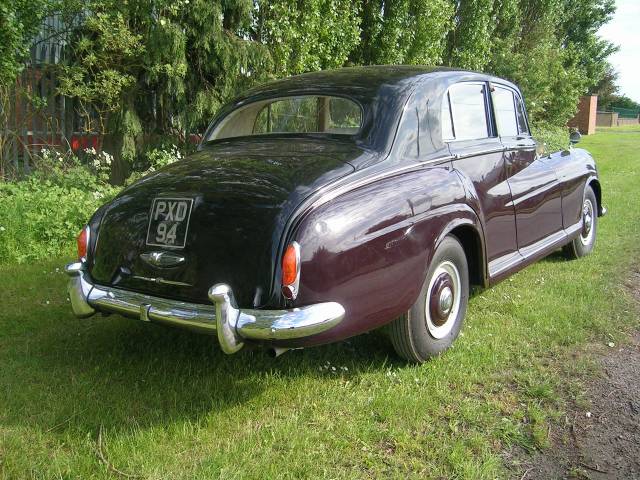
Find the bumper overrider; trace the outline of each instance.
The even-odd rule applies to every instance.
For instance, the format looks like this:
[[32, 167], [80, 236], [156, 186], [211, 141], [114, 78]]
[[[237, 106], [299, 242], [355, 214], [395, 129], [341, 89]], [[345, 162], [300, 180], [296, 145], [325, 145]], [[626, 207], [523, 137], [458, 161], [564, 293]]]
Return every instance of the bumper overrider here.
[[345, 311], [340, 303], [332, 302], [319, 303], [298, 308], [282, 310], [262, 310], [250, 309], [240, 310], [237, 306], [231, 288], [224, 284], [216, 284], [209, 289], [208, 295], [213, 305], [198, 304], [160, 298], [116, 288], [95, 285], [91, 282], [83, 261], [66, 265], [65, 271], [70, 277], [68, 285], [68, 292], [73, 312], [78, 318], [86, 318], [98, 312], [107, 313], [115, 313], [144, 321], [172, 325], [208, 333], [216, 333], [221, 349], [228, 354], [235, 353], [243, 347], [245, 341], [264, 342], [300, 339], [323, 332], [339, 324], [344, 317]]

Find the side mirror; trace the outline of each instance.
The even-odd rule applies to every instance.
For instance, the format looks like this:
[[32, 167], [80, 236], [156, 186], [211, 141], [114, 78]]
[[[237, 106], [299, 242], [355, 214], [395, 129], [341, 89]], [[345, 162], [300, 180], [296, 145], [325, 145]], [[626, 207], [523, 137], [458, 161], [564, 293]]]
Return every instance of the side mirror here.
[[581, 139], [581, 135], [577, 130], [572, 132], [571, 133], [569, 139], [571, 144], [574, 145], [578, 143]]

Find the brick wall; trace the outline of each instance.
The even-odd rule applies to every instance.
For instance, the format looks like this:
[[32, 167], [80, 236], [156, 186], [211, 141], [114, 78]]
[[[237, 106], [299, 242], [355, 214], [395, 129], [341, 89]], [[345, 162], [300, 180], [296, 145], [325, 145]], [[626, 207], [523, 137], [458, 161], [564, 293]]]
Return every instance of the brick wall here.
[[594, 134], [596, 127], [597, 95], [590, 95], [581, 97], [578, 107], [578, 111], [574, 117], [568, 122], [568, 126], [579, 130], [581, 134], [586, 135]]

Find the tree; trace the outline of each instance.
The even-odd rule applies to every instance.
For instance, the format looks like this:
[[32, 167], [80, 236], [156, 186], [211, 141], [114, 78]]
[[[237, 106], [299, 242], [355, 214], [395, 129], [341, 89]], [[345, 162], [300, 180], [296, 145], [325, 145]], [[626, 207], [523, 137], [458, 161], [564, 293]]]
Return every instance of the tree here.
[[340, 67], [346, 63], [349, 54], [359, 42], [360, 17], [351, 0], [309, 0], [302, 2], [292, 2], [288, 0], [257, 1], [257, 26], [251, 38], [268, 46], [273, 60], [273, 69], [272, 74], [278, 77], [310, 71]]
[[251, 2], [184, 0], [177, 2], [169, 0], [134, 0], [127, 2], [108, 0], [94, 2], [82, 7], [91, 13], [72, 38], [68, 63], [61, 68], [61, 93], [78, 99], [88, 115], [97, 118], [93, 123], [105, 137], [104, 148], [114, 155], [113, 181], [122, 183], [141, 148], [158, 138], [172, 137], [184, 140], [191, 129], [202, 128], [222, 103], [234, 93], [252, 82], [251, 73], [268, 71], [269, 53], [263, 45], [246, 38], [251, 22]]
[[28, 56], [32, 40], [38, 32], [43, 18], [51, 11], [53, 7], [49, 0], [0, 0], [0, 86], [6, 86], [12, 84], [24, 67], [24, 63]]
[[629, 109], [633, 110], [640, 111], [640, 103], [633, 100], [625, 95], [615, 95], [612, 99], [610, 106], [613, 107]]
[[62, 69], [61, 92], [76, 98], [86, 112], [87, 124], [98, 125], [105, 137], [105, 147], [116, 157], [114, 180], [122, 180], [140, 151], [168, 138], [186, 141], [191, 132], [201, 132], [221, 105], [241, 90], [267, 79], [346, 65], [393, 64], [446, 65], [489, 72], [512, 80], [523, 89], [532, 122], [563, 126], [574, 113], [580, 96], [607, 75], [606, 59], [615, 47], [596, 36], [601, 25], [608, 21], [614, 9], [613, 0], [281, 0], [92, 0], [63, 0], [76, 3], [79, 12], [91, 12], [71, 37], [67, 64]]
[[493, 0], [467, 0], [457, 2], [453, 27], [449, 34], [448, 65], [465, 69], [476, 70], [481, 70], [488, 64], [492, 37], [495, 26], [493, 15]]
[[599, 82], [606, 73], [607, 65], [606, 57], [615, 49], [610, 43], [600, 40], [597, 36], [597, 30], [610, 19], [614, 4], [609, 0], [519, 0], [503, 2], [494, 12], [497, 23], [496, 34], [487, 70], [517, 83], [524, 93], [530, 118], [535, 122], [542, 122], [554, 125], [564, 125], [576, 110], [579, 97]]
[[616, 98], [619, 89], [616, 83], [618, 75], [614, 70], [612, 66], [608, 65], [605, 72], [600, 81], [589, 89], [589, 93], [592, 94], [598, 95], [598, 110], [606, 110], [610, 108], [613, 100]]
[[359, 10], [361, 31], [359, 41], [349, 58], [352, 64], [409, 64], [440, 65], [444, 60], [446, 35], [450, 28], [454, 8], [449, 0], [433, 0], [429, 2], [417, 0], [363, 0]]

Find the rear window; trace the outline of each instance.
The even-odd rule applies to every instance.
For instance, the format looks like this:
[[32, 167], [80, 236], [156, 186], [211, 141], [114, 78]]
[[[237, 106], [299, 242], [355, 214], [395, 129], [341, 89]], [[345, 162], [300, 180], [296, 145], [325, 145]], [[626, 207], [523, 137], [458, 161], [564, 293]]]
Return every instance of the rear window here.
[[353, 101], [345, 98], [325, 96], [298, 96], [292, 97], [277, 98], [253, 103], [240, 108], [227, 115], [210, 136], [208, 140], [254, 135], [264, 135], [282, 133], [300, 134], [311, 133], [325, 133], [343, 135], [354, 135], [360, 130], [362, 119], [362, 112], [360, 106]]
[[465, 140], [487, 138], [489, 134], [486, 112], [485, 99], [485, 88], [484, 84], [469, 83], [462, 83], [451, 86], [449, 90], [449, 94], [453, 124], [453, 129], [455, 133], [455, 140]]

